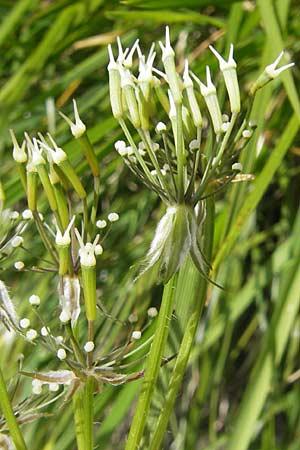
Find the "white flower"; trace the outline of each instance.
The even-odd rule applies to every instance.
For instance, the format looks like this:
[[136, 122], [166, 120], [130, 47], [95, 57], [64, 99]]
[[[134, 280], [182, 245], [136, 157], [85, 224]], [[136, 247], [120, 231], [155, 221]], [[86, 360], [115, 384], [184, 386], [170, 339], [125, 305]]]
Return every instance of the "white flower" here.
[[212, 120], [215, 133], [219, 135], [222, 131], [222, 116], [216, 92], [216, 88], [212, 82], [211, 77], [210, 70], [208, 66], [206, 66], [206, 71], [207, 85], [203, 84], [193, 73], [192, 75], [196, 82], [199, 84], [201, 93], [204, 98]]
[[79, 251], [80, 261], [81, 266], [90, 267], [95, 266], [96, 264], [95, 252], [95, 248], [97, 245], [100, 237], [101, 236], [97, 235], [93, 243], [87, 242], [85, 245], [77, 229], [75, 227], [75, 233], [79, 243], [80, 247]]
[[176, 71], [175, 62], [175, 53], [171, 46], [170, 41], [170, 37], [169, 28], [167, 25], [166, 30], [165, 46], [160, 42], [159, 42], [162, 52], [162, 59], [164, 66], [167, 78], [169, 85], [175, 104], [180, 104], [182, 101], [182, 96], [181, 89], [179, 83], [179, 78]]
[[155, 130], [157, 133], [161, 133], [167, 130], [166, 124], [162, 122], [158, 122], [156, 126]]
[[212, 46], [209, 46], [210, 49], [218, 59], [220, 69], [222, 72], [227, 90], [229, 97], [231, 112], [238, 113], [240, 110], [241, 105], [240, 104], [240, 95], [238, 82], [236, 70], [237, 65], [233, 57], [233, 52], [234, 48], [232, 43], [230, 46], [229, 57], [227, 62]]
[[273, 63], [267, 66], [266, 65], [265, 71], [268, 76], [272, 79], [274, 79], [278, 77], [282, 72], [293, 66], [294, 66], [295, 63], [293, 62], [285, 65], [279, 68], [276, 68], [282, 58], [283, 54], [284, 56], [284, 51], [282, 51]]
[[189, 74], [188, 60], [186, 60], [185, 63], [185, 69], [183, 74], [184, 88], [186, 89], [187, 97], [188, 102], [194, 124], [197, 127], [201, 126], [203, 121], [201, 113], [195, 94], [193, 84], [193, 82]]
[[56, 238], [55, 236], [55, 241], [58, 246], [69, 246], [71, 243], [70, 231], [74, 223], [75, 219], [75, 214], [70, 221], [63, 235], [62, 234], [59, 228], [57, 226]]
[[70, 127], [72, 135], [76, 138], [76, 139], [81, 137], [85, 132], [86, 131], [86, 127], [85, 125], [80, 118], [77, 106], [76, 101], [77, 100], [73, 99], [73, 105], [74, 113], [75, 123], [71, 121], [68, 117], [61, 112], [58, 113], [64, 118], [64, 119], [68, 124]]
[[27, 142], [23, 141], [21, 147], [19, 145], [17, 141], [13, 130], [11, 129], [10, 128], [10, 133], [13, 144], [13, 159], [18, 163], [25, 163], [27, 160], [27, 155], [25, 151], [26, 143]]

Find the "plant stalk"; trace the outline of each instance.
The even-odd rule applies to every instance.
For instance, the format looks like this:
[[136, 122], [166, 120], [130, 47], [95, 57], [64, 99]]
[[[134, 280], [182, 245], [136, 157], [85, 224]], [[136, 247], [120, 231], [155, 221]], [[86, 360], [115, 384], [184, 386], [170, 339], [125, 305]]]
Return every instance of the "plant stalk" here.
[[166, 343], [175, 295], [175, 291], [177, 280], [177, 275], [173, 275], [169, 282], [165, 285], [159, 314], [155, 334], [147, 362], [144, 380], [136, 408], [126, 446], [126, 450], [134, 450], [138, 449], [143, 433], [155, 385], [158, 375], [165, 346]]
[[27, 448], [22, 434], [13, 411], [6, 387], [1, 368], [0, 369], [0, 405], [13, 441], [17, 450], [27, 450]]

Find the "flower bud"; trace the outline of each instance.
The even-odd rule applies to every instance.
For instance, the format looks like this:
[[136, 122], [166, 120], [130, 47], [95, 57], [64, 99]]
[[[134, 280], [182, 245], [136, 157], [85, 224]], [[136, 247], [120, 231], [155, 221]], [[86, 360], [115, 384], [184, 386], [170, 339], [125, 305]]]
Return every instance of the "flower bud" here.
[[254, 95], [256, 91], [264, 86], [269, 82], [274, 79], [278, 77], [282, 72], [291, 67], [295, 65], [294, 64], [293, 62], [285, 65], [277, 69], [278, 68], [276, 68], [282, 58], [283, 54], [284, 56], [284, 51], [282, 51], [273, 63], [267, 66], [266, 67], [264, 71], [259, 77], [252, 87], [250, 91], [251, 94]]
[[109, 79], [109, 85], [110, 101], [112, 109], [113, 115], [116, 119], [120, 119], [123, 115], [122, 97], [121, 92], [121, 81], [118, 64], [115, 62], [112, 50], [111, 45], [108, 45], [108, 50], [110, 61], [108, 65]]
[[23, 141], [21, 147], [19, 145], [17, 141], [13, 130], [11, 129], [10, 128], [10, 133], [13, 144], [13, 156], [14, 160], [18, 163], [25, 163], [27, 160], [27, 155], [25, 151], [26, 143], [26, 141]]
[[132, 76], [129, 70], [125, 69], [120, 66], [119, 71], [121, 79], [121, 86], [128, 109], [130, 119], [132, 123], [135, 128], [140, 128], [140, 119], [137, 101], [135, 94], [135, 88]]
[[201, 93], [205, 101], [211, 117], [215, 134], [220, 134], [222, 131], [222, 117], [218, 100], [215, 87], [211, 79], [210, 70], [208, 66], [206, 67], [207, 85], [203, 84], [193, 73], [194, 80], [199, 84]]
[[174, 51], [171, 46], [170, 41], [169, 27], [167, 25], [166, 29], [166, 33], [165, 46], [160, 42], [159, 42], [162, 52], [162, 59], [169, 85], [175, 104], [182, 104], [182, 96], [181, 89], [179, 84], [179, 80], [175, 65], [175, 55]]
[[88, 242], [84, 244], [80, 235], [77, 229], [75, 229], [75, 233], [79, 243], [80, 247], [79, 253], [80, 259], [81, 270], [83, 290], [86, 309], [86, 315], [88, 320], [93, 321], [96, 319], [96, 264], [95, 249], [98, 243], [100, 235], [97, 235], [93, 243]]
[[220, 69], [222, 72], [226, 87], [229, 97], [231, 112], [234, 113], [239, 113], [241, 105], [240, 104], [240, 95], [236, 69], [237, 66], [235, 61], [233, 58], [233, 52], [234, 48], [232, 43], [230, 49], [228, 61], [225, 61], [223, 57], [211, 46], [209, 46], [210, 49], [218, 59]]
[[201, 126], [203, 121], [201, 113], [195, 94], [192, 80], [189, 74], [188, 63], [187, 59], [185, 62], [185, 68], [183, 76], [184, 86], [186, 90], [188, 103], [194, 125], [197, 127]]
[[74, 223], [75, 219], [75, 214], [67, 226], [67, 227], [63, 235], [58, 227], [57, 228], [55, 242], [57, 246], [59, 258], [59, 273], [61, 276], [65, 275], [68, 271], [70, 267], [71, 263], [70, 254], [70, 247], [71, 241], [70, 230]]

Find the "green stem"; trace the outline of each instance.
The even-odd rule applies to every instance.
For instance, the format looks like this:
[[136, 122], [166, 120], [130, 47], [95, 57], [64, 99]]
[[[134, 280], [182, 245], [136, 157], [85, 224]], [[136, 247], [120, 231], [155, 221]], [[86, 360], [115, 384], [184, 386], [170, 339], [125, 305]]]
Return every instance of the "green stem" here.
[[182, 114], [182, 104], [177, 104], [176, 107], [176, 132], [177, 136], [176, 143], [177, 170], [178, 171], [177, 178], [178, 203], [182, 203], [184, 199], [184, 188], [185, 190], [184, 181], [184, 162], [185, 158], [184, 154], [183, 137]]
[[38, 211], [34, 210], [36, 211], [32, 211], [33, 217], [37, 228], [41, 238], [45, 246], [48, 250], [54, 261], [58, 264], [58, 259], [55, 248], [53, 246], [46, 233], [39, 215]]
[[86, 450], [85, 443], [85, 426], [84, 403], [84, 393], [82, 388], [78, 388], [73, 397], [73, 406], [75, 426], [77, 446], [77, 450]]
[[151, 348], [147, 363], [144, 380], [136, 408], [126, 446], [126, 450], [136, 450], [138, 447], [142, 437], [155, 385], [158, 375], [161, 363], [161, 361], [167, 338], [170, 318], [171, 316], [175, 294], [175, 289], [177, 281], [177, 275], [173, 275], [170, 281], [165, 286], [154, 338]]
[[95, 381], [93, 377], [88, 377], [88, 378], [85, 384], [84, 391], [84, 408], [85, 430], [85, 450], [93, 450], [94, 444], [93, 428], [94, 416], [94, 403], [93, 399], [94, 387]]
[[[206, 299], [207, 285], [207, 281], [197, 272], [195, 268], [191, 266], [191, 270], [190, 275], [194, 270], [194, 279], [192, 276], [188, 295], [193, 296], [193, 309], [186, 325], [184, 335], [179, 350], [171, 377], [163, 408], [158, 419], [155, 431], [148, 450], [158, 450], [160, 446], [171, 415], [188, 362], [197, 329]], [[204, 231], [204, 252], [209, 261], [210, 260], [212, 248], [214, 224], [214, 201], [211, 196], [206, 202], [207, 206], [207, 213]]]
[[1, 368], [0, 369], [0, 405], [7, 423], [10, 433], [14, 443], [17, 450], [27, 450], [26, 444], [22, 435], [18, 424], [12, 408], [10, 400], [7, 392], [6, 387]]
[[98, 205], [100, 194], [100, 177], [98, 176], [99, 177], [94, 177], [94, 195], [92, 208], [91, 215], [91, 225], [93, 228], [94, 229], [96, 221], [97, 215]]

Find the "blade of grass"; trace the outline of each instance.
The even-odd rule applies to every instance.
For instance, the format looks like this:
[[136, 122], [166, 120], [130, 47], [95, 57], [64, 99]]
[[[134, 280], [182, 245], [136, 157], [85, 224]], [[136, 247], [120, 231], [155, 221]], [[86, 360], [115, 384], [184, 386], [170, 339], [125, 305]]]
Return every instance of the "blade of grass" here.
[[23, 437], [18, 424], [12, 408], [10, 400], [7, 392], [5, 382], [3, 376], [2, 370], [0, 367], [0, 405], [4, 416], [13, 441], [15, 445], [17, 450], [27, 450], [27, 448]]
[[117, 18], [122, 18], [130, 21], [135, 20], [143, 21], [148, 20], [154, 21], [160, 23], [165, 22], [170, 23], [193, 22], [199, 24], [209, 24], [220, 28], [224, 27], [224, 22], [220, 19], [213, 17], [196, 13], [190, 11], [180, 12], [175, 12], [172, 10], [146, 11], [138, 10], [139, 11], [117, 10], [109, 11], [106, 13], [106, 17], [114, 19]]
[[0, 47], [4, 41], [22, 19], [23, 16], [28, 9], [33, 9], [36, 5], [38, 1], [28, 0], [19, 0], [12, 9], [8, 16], [2, 21], [0, 28]]
[[299, 120], [295, 113], [290, 120], [269, 159], [254, 183], [253, 189], [247, 198], [247, 200], [242, 207], [239, 214], [232, 227], [228, 235], [218, 251], [213, 264], [214, 270], [215, 272], [220, 264], [228, 253], [230, 252], [239, 236], [241, 230], [244, 225], [259, 202], [266, 190], [281, 162], [289, 148], [299, 128]]
[[298, 237], [298, 233], [300, 222], [300, 210], [299, 208], [294, 225], [290, 247], [288, 263], [284, 265], [281, 274], [278, 298], [276, 300], [276, 306], [272, 316], [270, 327], [264, 338], [260, 347], [261, 349], [257, 362], [252, 372], [236, 419], [233, 425], [229, 445], [230, 450], [246, 450], [248, 447], [254, 432], [257, 420], [261, 412], [270, 388], [275, 368], [279, 364], [288, 341], [288, 338], [299, 309], [300, 303], [299, 287], [300, 277], [299, 261], [300, 253], [300, 243]]
[[[263, 21], [264, 27], [271, 45], [270, 48], [274, 58], [283, 50], [284, 44], [280, 29], [276, 15], [274, 2], [271, 0], [258, 0], [258, 4], [261, 12], [261, 16]], [[294, 82], [292, 74], [290, 71], [286, 71], [282, 76], [282, 78], [288, 97], [293, 108], [297, 116], [300, 122], [300, 103], [297, 90]]]
[[144, 429], [151, 400], [152, 395], [158, 375], [164, 348], [166, 343], [168, 332], [169, 322], [171, 317], [175, 294], [175, 290], [177, 279], [177, 275], [174, 275], [171, 279], [165, 286], [161, 305], [157, 322], [157, 326], [147, 363], [144, 380], [143, 382], [141, 391], [135, 411], [130, 430], [126, 446], [126, 450], [135, 450], [138, 448]]

